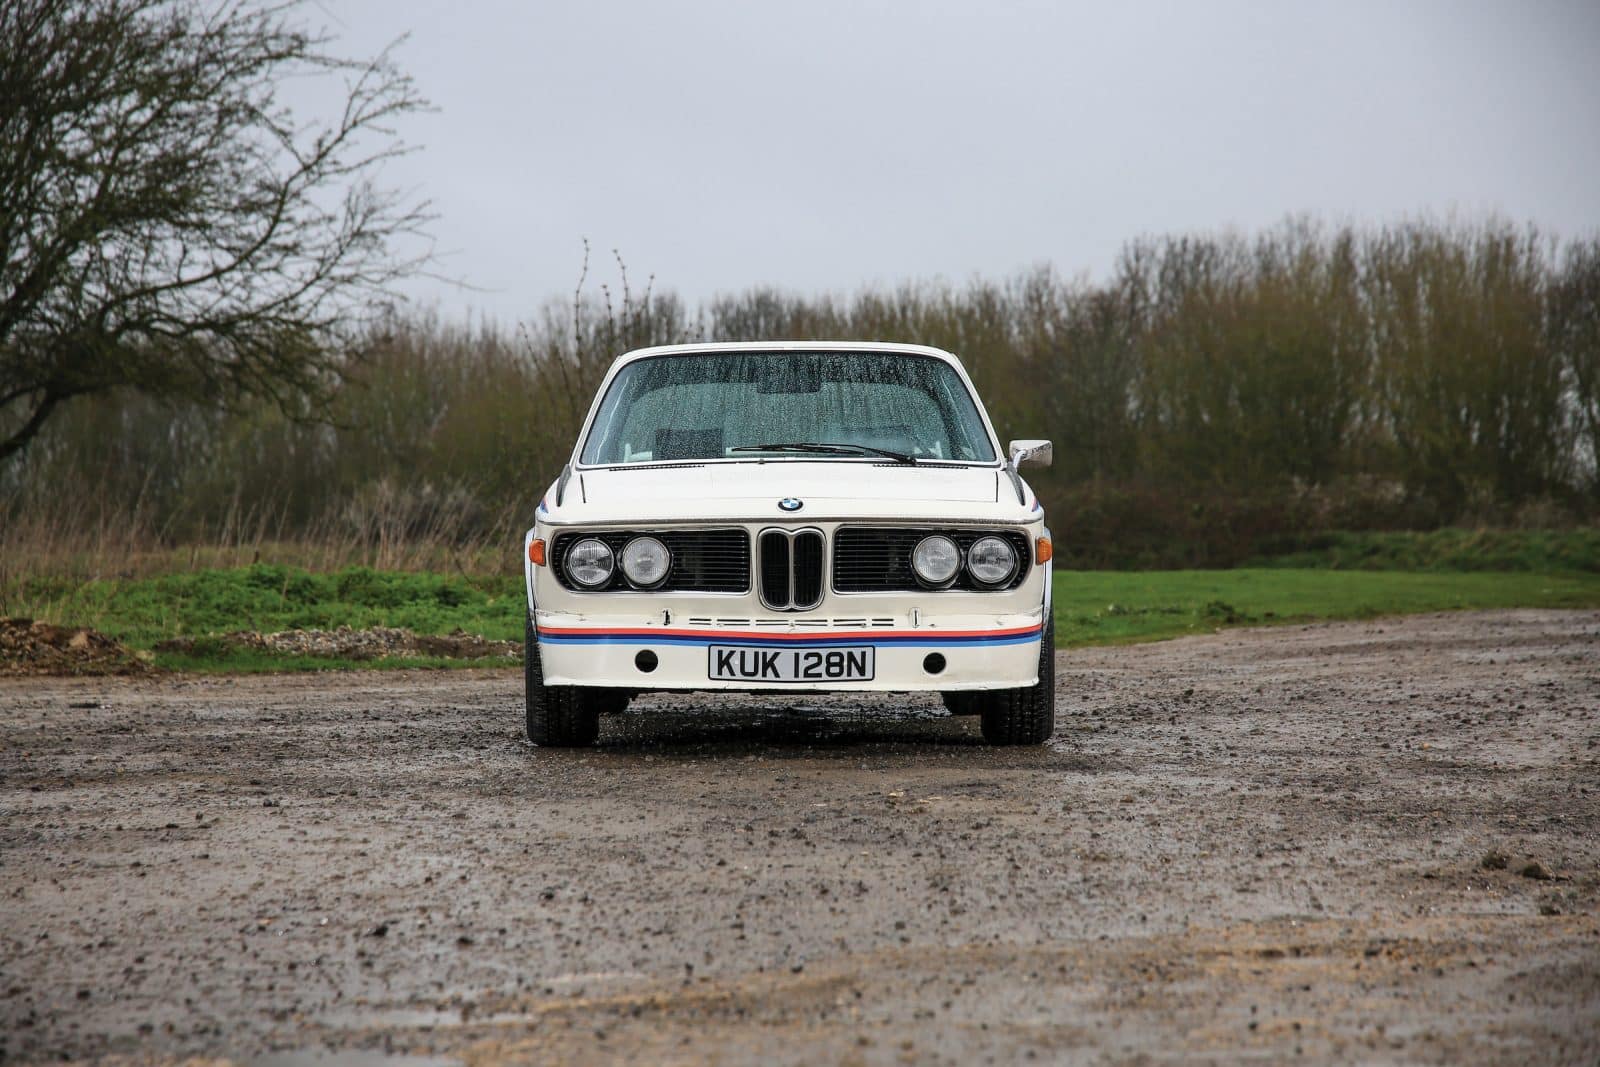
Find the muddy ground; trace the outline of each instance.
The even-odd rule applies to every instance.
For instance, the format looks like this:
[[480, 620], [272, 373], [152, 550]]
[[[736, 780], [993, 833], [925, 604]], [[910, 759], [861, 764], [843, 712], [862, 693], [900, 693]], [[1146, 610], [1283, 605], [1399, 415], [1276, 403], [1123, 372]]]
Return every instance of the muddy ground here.
[[275, 1064], [412, 1062], [869, 1063], [1280, 1061], [1594, 1063], [1600, 1060], [1600, 613], [1512, 612], [1233, 632], [1161, 644], [1059, 653], [1059, 731], [1042, 749], [986, 749], [972, 720], [949, 718], [931, 701], [653, 698], [606, 726], [596, 750], [536, 751], [521, 739], [519, 675], [504, 671], [185, 679], [31, 679], [0, 682], [0, 1059], [221, 1057]]

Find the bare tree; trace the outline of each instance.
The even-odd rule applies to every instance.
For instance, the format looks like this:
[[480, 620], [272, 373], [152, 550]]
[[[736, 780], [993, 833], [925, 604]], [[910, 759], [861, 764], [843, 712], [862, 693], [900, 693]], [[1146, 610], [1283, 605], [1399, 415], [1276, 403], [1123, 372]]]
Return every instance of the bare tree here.
[[1562, 267], [1551, 286], [1548, 320], [1552, 346], [1560, 355], [1566, 367], [1566, 400], [1569, 408], [1575, 446], [1573, 450], [1578, 484], [1585, 485], [1596, 500], [1600, 500], [1600, 236], [1570, 244]]
[[[154, 395], [230, 403], [263, 398], [292, 413], [314, 412], [340, 378], [339, 327], [423, 263], [424, 255], [397, 251], [419, 233], [425, 207], [373, 184], [380, 163], [403, 150], [391, 122], [425, 104], [388, 55], [357, 62], [328, 54], [328, 39], [301, 26], [295, 0], [6, 0], [0, 7], [0, 248], [0, 462], [22, 450], [62, 403], [75, 397], [125, 386]], [[279, 87], [288, 79], [323, 78], [338, 86], [340, 104], [326, 121], [304, 121], [280, 100]]]

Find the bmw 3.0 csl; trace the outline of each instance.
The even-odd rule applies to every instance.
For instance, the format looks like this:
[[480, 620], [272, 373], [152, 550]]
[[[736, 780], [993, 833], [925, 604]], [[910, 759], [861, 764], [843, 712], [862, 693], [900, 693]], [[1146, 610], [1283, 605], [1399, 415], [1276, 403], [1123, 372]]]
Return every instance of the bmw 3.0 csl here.
[[1027, 461], [1050, 462], [1049, 441], [1013, 441], [1005, 453], [959, 359], [939, 349], [897, 344], [786, 342], [689, 345], [643, 349], [619, 356], [603, 380], [570, 460], [546, 494], [526, 535], [526, 732], [538, 745], [583, 745], [596, 739], [601, 714], [621, 712], [638, 693], [655, 690], [939, 692], [952, 713], [980, 715], [983, 736], [994, 744], [1038, 744], [1054, 727], [1050, 541], [1042, 509], [1016, 468]]

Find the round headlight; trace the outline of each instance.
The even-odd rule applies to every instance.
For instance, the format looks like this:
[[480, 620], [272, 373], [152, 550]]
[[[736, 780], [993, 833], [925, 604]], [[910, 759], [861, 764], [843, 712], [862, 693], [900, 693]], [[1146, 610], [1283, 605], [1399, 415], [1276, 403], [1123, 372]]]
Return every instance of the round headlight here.
[[960, 550], [952, 539], [942, 535], [931, 535], [918, 542], [912, 553], [912, 568], [921, 581], [931, 586], [944, 586], [953, 580], [961, 563]]
[[580, 585], [591, 588], [601, 586], [611, 578], [614, 570], [614, 560], [612, 550], [602, 541], [592, 538], [585, 538], [574, 545], [567, 553], [564, 561], [567, 574]]
[[1008, 541], [996, 536], [984, 536], [977, 541], [968, 549], [967, 560], [968, 571], [977, 582], [987, 586], [999, 585], [1011, 578], [1017, 566], [1017, 554]]
[[622, 568], [630, 582], [639, 588], [651, 588], [665, 580], [671, 563], [671, 553], [661, 541], [653, 537], [645, 536], [632, 538], [624, 548], [622, 555]]

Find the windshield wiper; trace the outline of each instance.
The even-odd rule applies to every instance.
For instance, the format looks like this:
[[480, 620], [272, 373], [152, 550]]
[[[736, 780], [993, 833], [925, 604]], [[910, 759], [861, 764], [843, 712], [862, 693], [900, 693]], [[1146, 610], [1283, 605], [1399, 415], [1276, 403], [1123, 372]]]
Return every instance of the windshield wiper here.
[[866, 454], [882, 456], [900, 463], [916, 465], [916, 458], [908, 454], [879, 447], [852, 443], [802, 442], [781, 442], [754, 445], [734, 446], [729, 451], [746, 451], [798, 452], [835, 455], [859, 455]]

